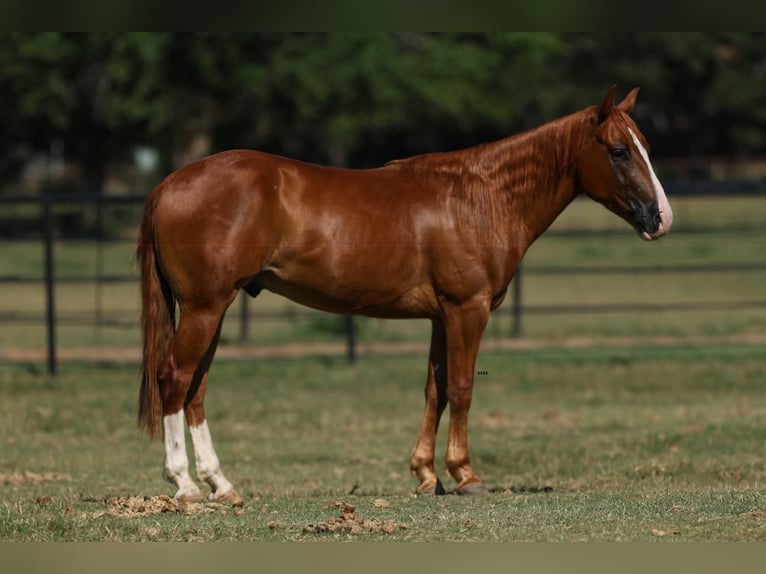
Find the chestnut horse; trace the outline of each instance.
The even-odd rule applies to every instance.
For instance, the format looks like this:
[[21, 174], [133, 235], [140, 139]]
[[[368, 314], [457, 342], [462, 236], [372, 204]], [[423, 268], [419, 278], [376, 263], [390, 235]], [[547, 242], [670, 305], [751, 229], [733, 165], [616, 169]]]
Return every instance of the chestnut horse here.
[[227, 151], [201, 159], [170, 174], [147, 198], [138, 247], [142, 276], [143, 375], [138, 406], [139, 424], [152, 436], [163, 430], [165, 450], [164, 476], [177, 487], [177, 499], [193, 499], [202, 495], [189, 473], [185, 442], [184, 417], [190, 429], [198, 478], [211, 487], [210, 500], [239, 500], [215, 453], [204, 411], [209, 368], [215, 352], [225, 311], [242, 288], [254, 298], [264, 288], [305, 305], [330, 312], [389, 318], [429, 318], [432, 326], [423, 418], [410, 462], [421, 495], [444, 492], [434, 467], [436, 433], [445, 407], [450, 406], [446, 469], [462, 495], [486, 490], [468, 458], [467, 431], [477, 353], [489, 315], [503, 300], [508, 286], [526, 250], [578, 194], [584, 193], [630, 223], [641, 237], [651, 241], [670, 231], [672, 210], [649, 161], [646, 141], [629, 114], [634, 106], [638, 87], [615, 106], [613, 85], [601, 103], [522, 134], [460, 151], [422, 155], [391, 162], [378, 169], [352, 170], [315, 165], [253, 151]]

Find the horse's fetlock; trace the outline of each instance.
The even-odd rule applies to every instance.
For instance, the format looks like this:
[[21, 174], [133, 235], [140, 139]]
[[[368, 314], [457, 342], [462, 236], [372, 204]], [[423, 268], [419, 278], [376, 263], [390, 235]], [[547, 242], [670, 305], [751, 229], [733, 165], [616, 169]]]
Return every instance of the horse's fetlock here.
[[181, 476], [185, 469], [179, 465], [166, 465], [163, 469], [163, 478], [169, 482], [175, 483], [179, 476]]
[[463, 480], [464, 476], [462, 475], [466, 474], [465, 469], [470, 469], [469, 457], [467, 455], [458, 458], [446, 460], [446, 467], [449, 474], [459, 482]]
[[198, 466], [196, 473], [197, 477], [200, 481], [209, 482], [216, 472], [216, 470], [211, 468], [199, 468]]

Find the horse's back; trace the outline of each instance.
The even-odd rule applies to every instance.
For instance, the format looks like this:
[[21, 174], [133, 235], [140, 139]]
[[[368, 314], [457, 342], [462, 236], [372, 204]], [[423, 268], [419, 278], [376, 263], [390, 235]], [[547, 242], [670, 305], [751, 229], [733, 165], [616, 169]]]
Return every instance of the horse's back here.
[[398, 179], [399, 169], [396, 163], [375, 169], [349, 169], [315, 164], [253, 150], [230, 150], [208, 156], [180, 168], [168, 176], [154, 192], [163, 196], [163, 202], [172, 196], [190, 207], [206, 208], [221, 201], [229, 203], [239, 194], [249, 195], [253, 198], [278, 194], [280, 200], [289, 201], [295, 197], [306, 203], [321, 208], [323, 202], [336, 208], [343, 206], [332, 205], [335, 200], [341, 199], [370, 203], [389, 201], [397, 194], [402, 192], [401, 187], [404, 182]]

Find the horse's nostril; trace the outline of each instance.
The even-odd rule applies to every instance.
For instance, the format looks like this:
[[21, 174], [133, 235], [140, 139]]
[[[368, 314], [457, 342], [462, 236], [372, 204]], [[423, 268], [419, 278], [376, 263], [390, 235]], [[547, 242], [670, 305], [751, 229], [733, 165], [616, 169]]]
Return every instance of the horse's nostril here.
[[645, 204], [636, 203], [631, 203], [636, 227], [641, 231], [645, 231], [650, 233], [654, 233], [658, 231], [661, 225], [661, 213], [657, 203]]
[[650, 208], [653, 215], [651, 221], [652, 232], [656, 232], [660, 228], [662, 221], [661, 212], [657, 203], [655, 201]]

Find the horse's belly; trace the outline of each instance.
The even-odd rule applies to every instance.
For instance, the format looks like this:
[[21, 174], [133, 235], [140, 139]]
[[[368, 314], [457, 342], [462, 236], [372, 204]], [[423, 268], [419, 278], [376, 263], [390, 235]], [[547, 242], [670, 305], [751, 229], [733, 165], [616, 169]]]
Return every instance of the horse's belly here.
[[350, 282], [328, 276], [318, 277], [313, 281], [288, 280], [272, 273], [264, 273], [258, 280], [262, 287], [303, 305], [328, 312], [386, 318], [422, 318], [432, 316], [436, 308], [435, 298], [429, 286], [387, 287], [373, 280], [363, 284]]

